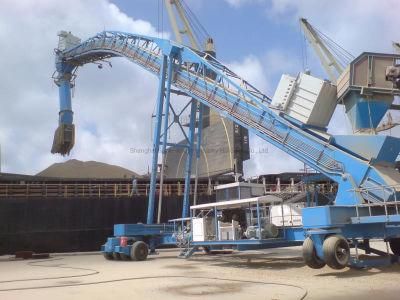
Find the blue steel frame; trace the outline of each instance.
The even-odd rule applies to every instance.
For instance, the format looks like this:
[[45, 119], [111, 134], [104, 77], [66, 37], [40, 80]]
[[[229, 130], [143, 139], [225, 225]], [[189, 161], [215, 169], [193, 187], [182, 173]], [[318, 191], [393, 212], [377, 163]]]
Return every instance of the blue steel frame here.
[[[154, 219], [154, 209], [156, 189], [157, 178], [158, 158], [159, 151], [161, 130], [162, 120], [162, 115], [164, 102], [165, 92], [165, 81], [166, 77], [165, 75], [168, 57], [165, 55], [163, 55], [159, 79], [158, 96], [156, 104], [156, 115], [154, 127], [153, 140], [153, 154], [151, 171], [150, 188], [148, 205], [147, 220], [147, 224], [152, 224]], [[168, 79], [167, 87], [170, 86], [170, 79]]]
[[[339, 188], [335, 204], [342, 205], [360, 204], [363, 200], [363, 195], [359, 192], [349, 194], [348, 190], [363, 187], [384, 186], [389, 185], [388, 181], [375, 167], [376, 161], [363, 160], [352, 153], [351, 149], [340, 148], [305, 128], [301, 128], [282, 117], [267, 106], [270, 99], [215, 59], [207, 54], [195, 51], [167, 40], [126, 33], [110, 31], [101, 33], [75, 47], [58, 54], [62, 67], [57, 69], [59, 78], [64, 76], [67, 69], [114, 56], [124, 56], [158, 76], [162, 74], [163, 54], [168, 56], [173, 51], [176, 55], [172, 61], [174, 69], [171, 84], [198, 101], [217, 110], [229, 119], [250, 130], [250, 131], [338, 183]], [[214, 74], [215, 79], [210, 78], [209, 74]]]
[[[169, 56], [163, 54], [162, 62], [159, 77], [159, 82], [154, 129], [153, 138], [153, 155], [152, 162], [148, 212], [147, 213], [147, 224], [154, 224], [154, 215], [157, 178], [158, 158], [159, 148], [162, 144], [162, 169], [160, 179], [159, 200], [158, 213], [160, 214], [162, 207], [161, 207], [163, 192], [162, 194], [163, 177], [165, 165], [165, 159], [167, 150], [167, 146], [177, 146], [186, 148], [187, 154], [185, 169], [185, 177], [184, 194], [182, 214], [182, 218], [188, 217], [190, 200], [190, 185], [194, 145], [195, 141], [197, 106], [197, 101], [193, 97], [190, 101], [190, 121], [186, 145], [169, 143], [167, 141], [168, 132], [171, 126], [169, 126], [169, 112], [171, 108], [171, 85], [174, 67], [173, 60], [176, 53], [172, 51]], [[200, 148], [201, 138], [201, 130], [199, 130], [197, 143]], [[183, 127], [179, 120], [172, 121], [178, 123], [183, 132]], [[201, 125], [201, 120], [198, 124]]]
[[202, 133], [203, 121], [203, 117], [204, 105], [200, 102], [198, 106], [199, 107], [198, 112], [198, 120], [197, 125], [198, 129], [197, 132], [196, 153], [195, 177], [195, 183], [194, 198], [193, 200], [194, 206], [197, 202], [197, 196], [198, 176], [198, 165], [200, 160], [201, 152]]
[[[235, 122], [270, 143], [338, 183], [338, 190], [334, 205], [325, 207], [318, 211], [311, 208], [304, 209], [305, 227], [309, 226], [308, 234], [315, 238], [318, 256], [320, 254], [318, 236], [312, 229], [321, 229], [321, 225], [312, 223], [313, 218], [325, 218], [327, 228], [336, 228], [341, 226], [340, 219], [329, 218], [329, 214], [338, 212], [342, 206], [354, 207], [362, 203], [367, 196], [362, 188], [381, 188], [383, 192], [376, 192], [373, 196], [374, 201], [382, 203], [396, 199], [400, 195], [397, 188], [394, 197], [389, 198], [387, 191], [391, 182], [376, 166], [380, 161], [364, 159], [346, 147], [337, 145], [330, 140], [296, 124], [278, 114], [268, 106], [270, 99], [207, 53], [198, 52], [167, 40], [114, 31], [105, 31], [70, 49], [56, 53], [56, 82], [59, 86], [60, 100], [60, 123], [72, 124], [72, 113], [70, 97], [71, 79], [74, 70], [78, 67], [91, 62], [101, 61], [110, 57], [125, 57], [159, 77], [160, 81], [157, 105], [156, 125], [154, 135], [154, 153], [152, 167], [151, 188], [147, 219], [148, 225], [153, 222], [158, 153], [161, 135], [162, 114], [166, 89], [173, 85], [184, 93], [203, 104], [215, 109], [227, 118]], [[193, 100], [191, 107], [191, 114], [188, 149], [185, 177], [185, 190], [183, 216], [187, 216], [189, 196], [190, 167], [194, 144], [195, 104]], [[347, 237], [369, 237], [366, 224], [353, 224], [349, 223], [344, 226], [343, 234]], [[374, 230], [379, 238], [387, 237], [383, 225], [382, 220], [368, 218], [377, 226]], [[389, 237], [400, 236], [400, 224], [394, 216], [389, 222], [393, 232]], [[172, 76], [166, 76], [166, 69], [172, 70]], [[394, 166], [386, 166], [393, 171]], [[358, 234], [352, 234], [353, 229]], [[400, 142], [399, 138], [393, 142]]]
[[187, 156], [185, 168], [185, 179], [184, 196], [183, 205], [182, 218], [185, 218], [189, 216], [190, 194], [190, 185], [192, 165], [193, 155], [195, 136], [196, 114], [197, 110], [197, 102], [193, 98], [191, 101], [191, 107], [190, 118], [189, 131]]

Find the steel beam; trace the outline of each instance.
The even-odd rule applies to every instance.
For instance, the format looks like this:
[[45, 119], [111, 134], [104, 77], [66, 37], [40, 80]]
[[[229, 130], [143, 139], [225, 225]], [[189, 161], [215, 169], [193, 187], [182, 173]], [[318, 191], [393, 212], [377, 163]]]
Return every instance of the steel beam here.
[[197, 205], [197, 198], [198, 178], [199, 164], [200, 160], [201, 150], [202, 135], [203, 117], [204, 105], [201, 103], [199, 103], [198, 123], [197, 126], [198, 127], [197, 134], [196, 152], [195, 173], [195, 177], [194, 196], [193, 205]]
[[[165, 168], [167, 148], [167, 143], [169, 115], [170, 101], [171, 86], [171, 82], [173, 67], [172, 58], [170, 57], [168, 61], [168, 67], [166, 84], [165, 91], [165, 101], [164, 108], [163, 123], [162, 146], [162, 162], [160, 178], [159, 195], [158, 207], [157, 214], [157, 223], [159, 224], [161, 220], [162, 201], [163, 195], [163, 185]], [[152, 154], [156, 156], [156, 153]]]
[[184, 196], [183, 205], [182, 218], [185, 218], [189, 216], [190, 194], [190, 184], [191, 176], [192, 162], [194, 145], [195, 133], [196, 114], [197, 108], [197, 101], [192, 99], [191, 107], [190, 120], [189, 130], [188, 141], [189, 146], [187, 152], [187, 156], [185, 170], [185, 181]]
[[150, 189], [148, 201], [147, 224], [152, 224], [154, 219], [154, 209], [157, 178], [158, 155], [160, 143], [160, 139], [162, 120], [162, 116], [163, 106], [165, 91], [166, 71], [167, 67], [167, 56], [163, 55], [159, 77], [158, 95], [157, 99], [156, 108], [156, 116], [154, 129], [153, 136], [153, 153], [151, 173]]

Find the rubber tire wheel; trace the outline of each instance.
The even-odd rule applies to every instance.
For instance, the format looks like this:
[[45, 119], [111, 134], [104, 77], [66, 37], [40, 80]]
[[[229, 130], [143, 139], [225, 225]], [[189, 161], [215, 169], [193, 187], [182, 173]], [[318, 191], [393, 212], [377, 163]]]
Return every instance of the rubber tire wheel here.
[[400, 256], [400, 238], [394, 238], [389, 240], [389, 244], [392, 252], [393, 252], [394, 255], [399, 256]]
[[114, 260], [121, 260], [121, 256], [120, 253], [116, 252], [113, 252], [112, 255]]
[[131, 257], [130, 256], [123, 253], [121, 253], [120, 256], [122, 261], [127, 261], [131, 260]]
[[313, 241], [310, 237], [308, 237], [304, 240], [302, 249], [304, 262], [309, 267], [313, 269], [320, 269], [322, 268], [327, 264], [317, 256]]
[[106, 260], [113, 260], [114, 258], [112, 253], [108, 252], [103, 252], [103, 255]]
[[339, 270], [344, 268], [347, 266], [350, 259], [350, 248], [348, 243], [346, 239], [339, 235], [333, 235], [328, 237], [324, 240], [323, 247], [324, 259], [327, 265], [333, 269]]
[[146, 243], [142, 241], [137, 241], [132, 245], [131, 252], [131, 256], [130, 254], [131, 259], [137, 261], [141, 261], [146, 260], [149, 251], [148, 247]]

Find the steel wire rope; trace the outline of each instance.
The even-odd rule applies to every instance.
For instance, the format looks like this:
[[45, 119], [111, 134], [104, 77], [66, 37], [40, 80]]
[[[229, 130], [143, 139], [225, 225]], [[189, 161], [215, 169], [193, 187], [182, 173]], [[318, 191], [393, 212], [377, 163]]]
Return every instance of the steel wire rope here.
[[29, 262], [28, 261], [27, 265], [35, 267], [39, 267], [54, 268], [68, 269], [84, 271], [89, 271], [89, 273], [78, 275], [58, 276], [52, 277], [30, 278], [23, 279], [9, 280], [0, 281], [0, 284], [3, 283], [24, 282], [27, 281], [53, 280], [56, 279], [63, 279], [70, 278], [83, 277], [95, 275], [100, 273], [99, 271], [92, 269], [77, 267], [70, 267], [59, 265], [38, 265], [38, 263], [46, 262], [50, 262], [62, 260], [65, 258], [54, 258], [52, 259], [44, 260]]
[[[193, 279], [199, 279], [221, 281], [227, 281], [240, 283], [244, 283], [275, 286], [292, 287], [303, 291], [303, 293], [299, 299], [300, 300], [305, 299], [308, 294], [308, 290], [301, 286], [293, 284], [274, 282], [259, 281], [224, 278], [217, 277], [199, 276], [170, 275], [169, 275], [165, 276], [149, 276], [129, 277], [107, 280], [102, 280], [83, 283], [64, 284], [56, 285], [47, 285], [31, 287], [13, 288], [0, 289], [0, 292], [31, 290], [35, 290], [67, 287], [84, 286], [130, 281], [137, 280], [174, 278]], [[90, 273], [79, 275], [62, 276], [42, 278], [35, 278], [16, 280], [0, 281], [0, 283], [25, 282], [30, 281], [49, 280], [71, 278], [90, 276], [100, 274], [100, 271], [93, 269], [76, 267], [72, 267], [56, 265], [38, 265], [37, 263], [61, 260], [64, 258], [56, 258], [51, 260], [45, 260], [30, 262], [27, 265], [39, 267], [68, 269], [77, 270], [83, 270], [90, 271]]]

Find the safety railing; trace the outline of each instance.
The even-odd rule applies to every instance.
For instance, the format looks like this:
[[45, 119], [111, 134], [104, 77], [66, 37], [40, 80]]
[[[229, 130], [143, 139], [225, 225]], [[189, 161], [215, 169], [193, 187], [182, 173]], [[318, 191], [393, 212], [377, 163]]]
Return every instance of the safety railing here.
[[[31, 197], [58, 198], [91, 197], [104, 198], [114, 198], [136, 196], [148, 196], [150, 184], [140, 184], [134, 185], [131, 183], [87, 183], [83, 184], [67, 183], [25, 183], [17, 184], [13, 183], [7, 184], [0, 184], [0, 198]], [[278, 195], [285, 194], [297, 194], [306, 191], [306, 185], [302, 182], [294, 184], [264, 184], [265, 193]], [[183, 196], [184, 190], [184, 183], [176, 182], [178, 183], [163, 183], [163, 196]], [[214, 184], [199, 183], [197, 191], [199, 195], [215, 195]], [[318, 184], [320, 192], [328, 191], [332, 191], [332, 184]], [[190, 194], [194, 194], [194, 184], [190, 184]], [[159, 194], [159, 184], [156, 185], [156, 193]]]
[[304, 191], [305, 190], [305, 186], [303, 182], [297, 182], [299, 183], [291, 184], [267, 184], [265, 185], [265, 189], [266, 193], [282, 193], [291, 192], [295, 193]]
[[[138, 196], [147, 196], [150, 189], [150, 184], [140, 184], [134, 185], [131, 183], [90, 183], [86, 184], [62, 183], [58, 184], [48, 183], [24, 183], [22, 184], [0, 184], [0, 199], [9, 198], [19, 198], [23, 197], [27, 198], [31, 197], [54, 198], [82, 198], [86, 197], [107, 198], [116, 198]], [[166, 183], [163, 184], [163, 196], [183, 196], [184, 190], [184, 184], [179, 182], [174, 184]], [[213, 185], [205, 184], [198, 184], [197, 191], [198, 195], [213, 195], [214, 192]], [[190, 194], [194, 194], [194, 184], [191, 184], [190, 189]], [[159, 184], [157, 184], [156, 191], [157, 195], [159, 192]]]
[[363, 196], [364, 202], [356, 205], [356, 214], [357, 218], [368, 216], [373, 216], [384, 215], [388, 217], [390, 215], [399, 215], [399, 197], [398, 193], [400, 188], [400, 184], [395, 185], [390, 185], [375, 187], [353, 189], [348, 192], [353, 193], [355, 198], [357, 193]]
[[[104, 32], [89, 39], [80, 45], [72, 49], [66, 51], [64, 55], [68, 60], [74, 62], [77, 56], [79, 61], [78, 65], [89, 62], [95, 61], [99, 59], [99, 55], [93, 52], [97, 50], [109, 50], [113, 52], [117, 55], [125, 56], [153, 73], [158, 74], [160, 69], [160, 63], [161, 49], [152, 41], [143, 37], [138, 37], [115, 32]], [[106, 55], [101, 55], [101, 58], [105, 58], [108, 56], [114, 56], [111, 54]], [[85, 58], [81, 58], [82, 54], [84, 54]]]
[[[293, 184], [266, 184], [265, 187], [265, 192], [269, 194], [272, 193], [294, 193], [305, 192], [307, 189], [307, 184], [301, 181], [292, 185]], [[326, 183], [320, 183], [322, 184], [317, 184], [318, 188], [318, 190], [322, 193], [333, 193], [337, 189], [337, 185], [336, 184]], [[313, 184], [308, 184], [308, 189], [312, 191], [313, 191]]]
[[289, 203], [298, 201], [303, 199], [306, 195], [307, 192], [312, 194], [316, 192], [320, 194], [327, 195], [334, 195], [337, 189], [337, 185], [329, 183], [323, 183], [315, 185], [307, 184], [302, 181], [295, 184], [265, 185], [265, 194], [272, 194], [282, 199], [285, 203]]
[[[270, 112], [265, 111], [260, 115], [254, 112], [254, 108], [259, 106], [251, 102], [243, 92], [220, 79], [219, 80], [204, 76], [196, 71], [190, 69], [181, 68], [177, 70], [174, 84], [181, 89], [197, 96], [203, 99], [212, 106], [227, 112], [236, 119], [247, 125], [251, 128], [258, 130], [280, 144], [286, 145], [286, 148], [298, 153], [312, 162], [316, 163], [327, 170], [327, 172], [339, 173], [343, 171], [343, 165], [332, 157], [329, 153], [328, 147], [321, 149], [320, 145], [315, 145], [316, 143], [307, 138], [307, 143], [294, 135], [288, 126], [280, 122], [277, 117]], [[277, 123], [281, 123], [278, 127]]]

